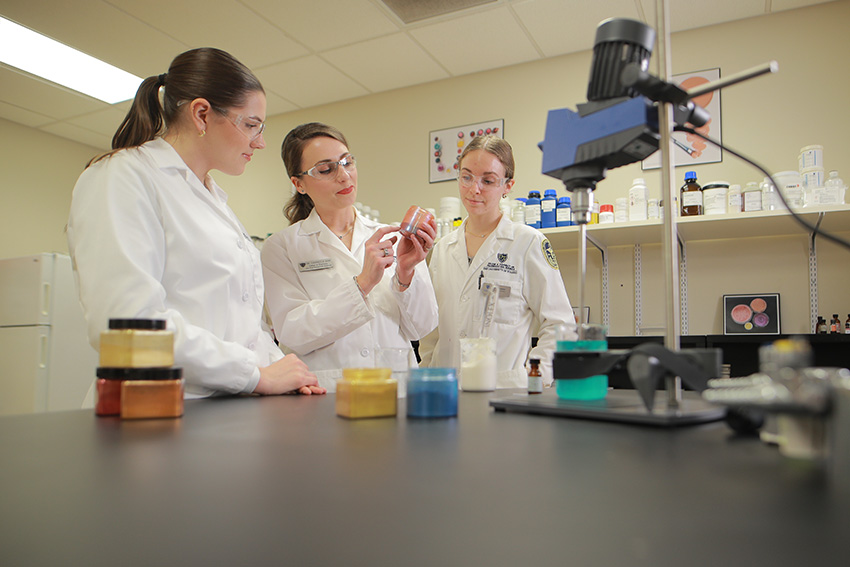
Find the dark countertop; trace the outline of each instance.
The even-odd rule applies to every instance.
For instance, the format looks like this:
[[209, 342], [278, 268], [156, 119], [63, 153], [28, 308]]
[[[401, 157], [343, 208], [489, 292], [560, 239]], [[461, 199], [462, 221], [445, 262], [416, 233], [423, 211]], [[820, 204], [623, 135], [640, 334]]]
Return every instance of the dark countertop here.
[[173, 420], [123, 421], [79, 411], [0, 418], [0, 565], [39, 565], [562, 565], [591, 566], [846, 565], [848, 502], [832, 491], [827, 474], [813, 465], [789, 460], [756, 438], [737, 438], [723, 422], [670, 429], [492, 411], [487, 402], [491, 396], [526, 395], [515, 390], [490, 394], [460, 393], [459, 417], [439, 420], [407, 420], [401, 400], [399, 417], [352, 421], [334, 416], [334, 396], [247, 397], [188, 401], [184, 418]]

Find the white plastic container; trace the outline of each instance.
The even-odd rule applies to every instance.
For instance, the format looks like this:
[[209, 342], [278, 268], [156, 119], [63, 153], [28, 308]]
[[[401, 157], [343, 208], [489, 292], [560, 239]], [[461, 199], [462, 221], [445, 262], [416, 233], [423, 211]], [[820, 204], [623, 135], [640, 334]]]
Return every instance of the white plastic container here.
[[624, 222], [628, 221], [629, 200], [625, 197], [615, 199], [614, 212], [614, 221], [618, 223]]
[[444, 218], [453, 219], [461, 216], [461, 202], [459, 197], [448, 196], [440, 198], [439, 213], [438, 218]]
[[713, 215], [726, 214], [727, 210], [727, 201], [729, 186], [728, 182], [722, 181], [714, 181], [704, 185], [702, 189], [703, 195], [703, 209], [705, 215]]
[[796, 210], [797, 209], [804, 207], [804, 196], [802, 179], [800, 174], [795, 171], [782, 171], [773, 174], [773, 178], [778, 185], [778, 188], [782, 193], [788, 206]]
[[635, 178], [632, 186], [629, 190], [628, 197], [628, 221], [638, 221], [647, 220], [648, 216], [647, 199], [648, 201], [647, 189], [644, 178]]
[[801, 181], [804, 188], [823, 187], [826, 179], [825, 176], [824, 168], [820, 167], [816, 167], [814, 168], [807, 168], [800, 171]]
[[599, 220], [599, 224], [615, 223], [615, 218], [613, 210], [613, 206], [609, 204], [605, 204], [600, 206]]
[[799, 169], [801, 173], [804, 169], [813, 168], [818, 168], [823, 169], [824, 165], [823, 158], [823, 145], [810, 145], [801, 148], [798, 161], [799, 163]]

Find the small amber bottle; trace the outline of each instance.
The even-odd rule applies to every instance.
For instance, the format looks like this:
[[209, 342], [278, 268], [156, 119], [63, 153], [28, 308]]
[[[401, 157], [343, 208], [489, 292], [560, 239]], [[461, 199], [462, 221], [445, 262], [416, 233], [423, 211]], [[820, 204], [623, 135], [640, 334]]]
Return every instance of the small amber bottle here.
[[533, 358], [528, 360], [531, 367], [528, 373], [528, 394], [541, 394], [543, 390], [543, 386], [542, 375], [539, 368], [540, 359]]
[[703, 214], [703, 196], [701, 187], [697, 182], [696, 172], [692, 171], [688, 171], [685, 175], [685, 182], [680, 191], [681, 216], [694, 216]]

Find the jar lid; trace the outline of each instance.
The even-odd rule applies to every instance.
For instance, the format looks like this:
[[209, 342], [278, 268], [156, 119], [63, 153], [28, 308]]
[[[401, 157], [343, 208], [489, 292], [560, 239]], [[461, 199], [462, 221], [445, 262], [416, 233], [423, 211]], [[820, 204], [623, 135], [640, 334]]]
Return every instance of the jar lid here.
[[613, 212], [614, 210], [613, 205], [609, 204], [602, 204], [600, 207], [600, 212]]
[[729, 188], [729, 183], [724, 181], [713, 181], [703, 186], [703, 190], [713, 189], [720, 188]]
[[530, 364], [538, 364], [540, 363], [540, 359], [536, 358], [530, 358], [529, 361]]
[[160, 319], [127, 318], [128, 319], [109, 319], [109, 329], [128, 329], [151, 330], [165, 330], [167, 321]]
[[178, 367], [135, 368], [111, 367], [98, 367], [96, 373], [98, 378], [110, 380], [173, 380], [182, 378], [182, 368]]

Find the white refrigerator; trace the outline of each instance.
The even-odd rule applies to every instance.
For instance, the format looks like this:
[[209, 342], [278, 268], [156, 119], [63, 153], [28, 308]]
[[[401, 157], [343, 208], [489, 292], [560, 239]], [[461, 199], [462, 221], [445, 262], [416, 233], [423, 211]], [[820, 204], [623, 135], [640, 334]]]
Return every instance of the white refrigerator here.
[[45, 253], [32, 256], [4, 259], [0, 259], [0, 415], [79, 409], [92, 403], [86, 397], [95, 380], [98, 354], [88, 343], [85, 323], [75, 286], [70, 257], [63, 254]]

